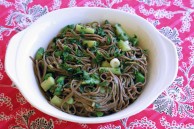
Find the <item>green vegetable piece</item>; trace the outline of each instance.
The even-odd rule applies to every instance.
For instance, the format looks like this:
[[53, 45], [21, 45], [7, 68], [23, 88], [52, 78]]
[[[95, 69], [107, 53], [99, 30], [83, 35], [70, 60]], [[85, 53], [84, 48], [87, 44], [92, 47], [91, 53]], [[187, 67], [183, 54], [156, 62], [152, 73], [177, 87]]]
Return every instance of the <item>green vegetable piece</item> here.
[[133, 46], [137, 46], [139, 41], [136, 35], [133, 36], [135, 37], [130, 38], [131, 43], [132, 41]]
[[104, 29], [100, 27], [97, 27], [95, 33], [96, 34], [102, 36], [103, 38], [106, 34], [104, 31]]
[[105, 114], [103, 112], [97, 111], [96, 114], [98, 117], [101, 117]]
[[111, 67], [110, 63], [107, 61], [103, 61], [101, 66], [104, 67]]
[[100, 73], [111, 71], [113, 73], [119, 75], [121, 74], [121, 72], [120, 68], [116, 68], [104, 67], [100, 67], [99, 70]]
[[43, 57], [44, 52], [44, 48], [40, 47], [36, 53], [35, 58], [37, 60], [41, 60]]
[[100, 78], [98, 74], [93, 74], [89, 75], [88, 73], [84, 71], [83, 74], [83, 78], [86, 80], [82, 81], [81, 85], [82, 83], [84, 85], [88, 84], [92, 85], [93, 84], [99, 84], [100, 82]]
[[97, 42], [92, 40], [84, 40], [83, 43], [83, 45], [87, 45], [87, 47], [91, 48], [97, 46]]
[[95, 108], [99, 108], [100, 106], [100, 104], [99, 103], [95, 103]]
[[99, 82], [99, 86], [108, 86], [109, 84], [109, 82], [105, 81], [100, 83]]
[[104, 94], [106, 91], [107, 90], [103, 87], [100, 87], [100, 93]]
[[69, 30], [73, 30], [75, 27], [75, 25], [73, 24], [69, 25], [68, 25], [64, 27], [61, 31], [62, 34], [64, 34]]
[[99, 51], [97, 50], [96, 54], [96, 58], [93, 59], [93, 62], [97, 64], [101, 64], [101, 63], [104, 59], [104, 58], [103, 54]]
[[64, 79], [66, 78], [62, 76], [60, 77], [56, 80], [57, 86], [57, 88], [55, 90], [54, 95], [61, 95], [62, 90], [64, 83]]
[[62, 77], [59, 77], [56, 81], [57, 84], [64, 85], [64, 81], [65, 77], [64, 76], [60, 76]]
[[117, 43], [119, 48], [123, 51], [130, 51], [131, 49], [130, 45], [129, 47], [129, 43], [130, 42], [121, 40]]
[[74, 99], [72, 97], [68, 99], [66, 103], [69, 104], [73, 104], [74, 103]]
[[90, 76], [88, 72], [84, 71], [83, 74], [83, 78], [86, 80], [90, 79]]
[[121, 26], [120, 24], [115, 24], [115, 26], [114, 26], [116, 30], [116, 34], [118, 37], [120, 39], [125, 41], [129, 39], [129, 37]]
[[99, 84], [100, 82], [100, 80], [92, 78], [90, 78], [90, 79], [82, 81], [81, 85], [82, 84], [84, 85], [89, 84]]
[[105, 24], [109, 24], [111, 23], [107, 20], [105, 20]]
[[63, 52], [61, 51], [57, 51], [53, 54], [57, 57], [61, 56]]
[[139, 72], [136, 72], [135, 77], [135, 82], [138, 83], [139, 82], [144, 83], [145, 82], [145, 78], [143, 74]]
[[44, 80], [46, 80], [50, 77], [52, 77], [52, 73], [48, 73], [44, 76]]
[[58, 107], [61, 107], [61, 105], [63, 101], [62, 99], [55, 95], [50, 101], [51, 103], [52, 104]]
[[41, 84], [41, 86], [45, 92], [46, 91], [49, 90], [51, 87], [55, 85], [55, 81], [53, 77], [48, 77], [48, 79], [43, 81]]
[[76, 27], [76, 31], [81, 32], [89, 33], [90, 34], [94, 34], [95, 30], [93, 28], [89, 27], [87, 27], [77, 24]]

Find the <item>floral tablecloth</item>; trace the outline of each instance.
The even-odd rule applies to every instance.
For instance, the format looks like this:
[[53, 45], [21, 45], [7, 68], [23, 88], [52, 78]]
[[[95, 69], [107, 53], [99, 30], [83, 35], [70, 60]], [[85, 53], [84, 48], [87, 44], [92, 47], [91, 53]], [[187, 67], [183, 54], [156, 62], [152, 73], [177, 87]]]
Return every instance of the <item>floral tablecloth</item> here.
[[[95, 128], [100, 129], [125, 129], [132, 128], [137, 129], [141, 128], [150, 129], [161, 129], [165, 128], [172, 129], [194, 129], [194, 53], [194, 24], [193, 20], [194, 16], [194, 0], [118, 0], [41, 0], [0, 0], [0, 128], [4, 129], [8, 128], [13, 129], [39, 129], [64, 129], [69, 128], [80, 129], [91, 129]], [[4, 67], [4, 60], [7, 44], [12, 36], [27, 27], [41, 16], [49, 12], [62, 8], [74, 7], [76, 6], [82, 6], [112, 8], [121, 10], [138, 15], [146, 19], [154, 25], [158, 30], [172, 41], [176, 45], [179, 58], [179, 69], [177, 77], [171, 86], [167, 89], [146, 109], [138, 114], [128, 118], [113, 122], [100, 124], [79, 124], [60, 120], [47, 115], [39, 111], [30, 105], [24, 98], [6, 74]]]

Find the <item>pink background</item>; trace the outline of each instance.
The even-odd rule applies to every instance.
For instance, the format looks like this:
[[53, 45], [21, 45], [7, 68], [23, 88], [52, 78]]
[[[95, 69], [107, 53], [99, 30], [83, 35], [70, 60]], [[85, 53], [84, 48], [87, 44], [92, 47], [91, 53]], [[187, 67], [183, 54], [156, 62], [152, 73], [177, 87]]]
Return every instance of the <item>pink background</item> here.
[[[194, 129], [194, 66], [194, 24], [193, 20], [194, 16], [194, 0], [175, 0], [96, 0], [68, 0], [64, 1], [60, 0], [14, 0], [0, 0], [0, 128], [4, 129], [8, 128], [15, 129], [35, 129], [39, 128], [48, 129], [56, 129], [73, 128], [78, 129], [80, 128], [91, 129], [95, 128], [100, 129], [137, 129], [141, 128], [150, 129], [161, 129], [165, 128], [172, 129]], [[172, 41], [176, 45], [179, 58], [179, 69], [177, 77], [171, 86], [167, 89], [145, 110], [131, 117], [113, 122], [100, 124], [81, 124], [64, 121], [51, 117], [37, 110], [27, 102], [6, 74], [4, 67], [4, 60], [7, 44], [13, 35], [26, 28], [33, 22], [41, 16], [49, 12], [62, 8], [74, 7], [77, 6], [81, 7], [84, 6], [110, 8], [122, 10], [131, 13], [136, 14], [146, 19], [154, 25], [158, 30]]]

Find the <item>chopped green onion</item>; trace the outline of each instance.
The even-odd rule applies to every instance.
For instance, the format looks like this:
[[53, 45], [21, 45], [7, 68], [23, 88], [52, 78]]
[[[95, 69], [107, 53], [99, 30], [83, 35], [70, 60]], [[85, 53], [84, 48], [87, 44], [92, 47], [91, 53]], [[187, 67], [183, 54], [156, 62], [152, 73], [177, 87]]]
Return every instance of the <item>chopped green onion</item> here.
[[76, 31], [80, 32], [91, 33], [89, 34], [94, 34], [95, 30], [93, 28], [89, 27], [87, 27], [77, 24], [76, 27]]
[[67, 100], [67, 104], [73, 104], [74, 102], [73, 98], [71, 97]]
[[139, 82], [144, 83], [145, 82], [145, 78], [144, 75], [139, 72], [136, 72], [135, 77], [135, 82]]
[[57, 88], [55, 90], [54, 95], [61, 95], [62, 89], [64, 84], [64, 80], [65, 78], [66, 77], [62, 76], [60, 77], [56, 80], [57, 86]]
[[46, 80], [50, 77], [52, 77], [52, 73], [48, 73], [44, 76], [44, 80]]
[[101, 117], [105, 114], [103, 112], [97, 111], [96, 114], [98, 117]]
[[51, 103], [52, 104], [58, 107], [61, 107], [61, 105], [63, 101], [62, 99], [55, 95], [50, 101]]
[[120, 60], [119, 62], [118, 58], [115, 58], [111, 60], [110, 63], [110, 64], [112, 68], [116, 68], [120, 66]]
[[101, 66], [104, 67], [111, 67], [110, 63], [107, 61], [103, 61]]
[[44, 50], [44, 48], [40, 47], [36, 53], [35, 58], [37, 60], [39, 60], [43, 58]]
[[131, 46], [130, 48], [129, 43], [130, 42], [121, 40], [117, 43], [119, 48], [123, 51], [127, 51], [131, 50]]
[[125, 41], [129, 39], [129, 37], [121, 26], [120, 24], [115, 24], [116, 34], [118, 37], [120, 39]]
[[95, 107], [95, 102], [92, 102], [92, 107]]
[[51, 87], [55, 85], [55, 81], [53, 77], [48, 77], [48, 79], [42, 82], [41, 85], [41, 86], [45, 92], [46, 91], [49, 90]]
[[83, 45], [87, 45], [87, 47], [91, 48], [97, 46], [97, 42], [92, 40], [84, 40], [83, 43]]
[[121, 72], [120, 68], [114, 68], [104, 67], [100, 67], [99, 70], [100, 73], [111, 71], [113, 73], [119, 75], [121, 74]]

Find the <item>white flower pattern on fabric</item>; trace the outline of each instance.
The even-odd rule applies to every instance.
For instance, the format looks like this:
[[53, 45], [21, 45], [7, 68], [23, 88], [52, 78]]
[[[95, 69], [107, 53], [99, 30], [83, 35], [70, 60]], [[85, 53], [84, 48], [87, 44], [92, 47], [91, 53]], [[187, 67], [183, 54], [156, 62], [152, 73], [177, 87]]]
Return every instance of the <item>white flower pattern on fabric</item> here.
[[[3, 64], [0, 58], [0, 70], [1, 72], [3, 69]], [[1, 80], [2, 80], [4, 76], [3, 75], [0, 71], [0, 79]], [[0, 38], [1, 40], [1, 36], [0, 34]]]
[[13, 118], [13, 116], [11, 115], [7, 115], [3, 112], [1, 112], [0, 115], [0, 121], [7, 121]]
[[70, 0], [69, 4], [67, 5], [70, 7], [76, 7], [76, 0]]
[[135, 14], [135, 9], [131, 7], [127, 4], [123, 5], [122, 7], [118, 7], [118, 9], [119, 9], [126, 12], [133, 14]]
[[174, 119], [171, 123], [167, 121], [165, 117], [161, 117], [163, 118], [160, 118], [160, 122], [163, 127], [167, 129], [194, 129], [194, 125], [192, 123], [184, 124], [182, 123], [178, 124]]
[[112, 124], [109, 124], [105, 125], [101, 125], [96, 128], [98, 129], [121, 129], [121, 126], [116, 126]]
[[146, 117], [144, 117], [139, 120], [135, 119], [132, 123], [131, 121], [127, 126], [127, 122], [129, 118], [122, 119], [121, 121], [123, 126], [127, 129], [133, 129], [140, 128], [153, 129], [157, 129], [156, 124], [154, 121], [150, 120]]
[[11, 2], [9, 2], [5, 0], [0, 0], [0, 5], [4, 5], [5, 7], [9, 7], [13, 5], [13, 3]]
[[139, 2], [143, 2], [143, 3], [148, 5], [151, 6], [156, 6], [154, 5], [158, 6], [167, 5], [165, 6], [170, 6], [171, 2], [167, 0], [138, 0]]
[[41, 5], [35, 5], [31, 7], [28, 7], [28, 4], [34, 2], [31, 0], [16, 0], [14, 4], [13, 4], [16, 10], [10, 10], [9, 14], [6, 19], [6, 26], [8, 27], [2, 26], [0, 26], [0, 40], [3, 40], [3, 35], [9, 36], [13, 31], [20, 31], [26, 28], [41, 16], [47, 13], [48, 11], [48, 7], [46, 6], [42, 7]]
[[190, 104], [194, 102], [194, 89], [193, 89], [188, 85], [184, 87], [182, 87], [183, 85], [183, 77], [177, 77], [172, 85], [168, 88], [154, 101], [153, 105], [153, 109], [158, 112], [163, 113], [163, 112], [173, 117], [178, 115], [182, 118], [188, 117], [190, 118], [194, 118], [193, 106]]
[[10, 97], [6, 96], [5, 95], [4, 93], [0, 93], [0, 106], [2, 109], [2, 106], [6, 106], [9, 110], [13, 110], [13, 105], [11, 101], [12, 99]]
[[14, 117], [16, 125], [11, 125], [10, 124], [9, 129], [17, 129], [15, 128], [20, 129], [41, 129], [39, 128], [44, 129], [52, 129], [54, 128], [54, 124], [52, 123], [54, 123], [52, 119], [48, 120], [43, 117], [39, 118], [34, 119], [36, 120], [31, 121], [30, 119], [34, 114], [35, 116], [35, 112], [34, 110], [30, 110], [22, 108], [21, 110], [17, 111], [15, 117]]
[[60, 5], [61, 7], [62, 1], [60, 0], [53, 0], [53, 4], [51, 8], [49, 9], [51, 10], [55, 10], [60, 9]]
[[179, 60], [183, 59], [182, 49], [181, 44], [184, 42], [180, 39], [179, 34], [177, 28], [175, 28], [173, 29], [168, 26], [167, 27], [163, 27], [159, 30], [160, 32], [174, 43], [175, 43], [176, 46], [179, 59]]
[[16, 96], [16, 98], [17, 102], [18, 102], [22, 105], [26, 104], [27, 102], [23, 96], [22, 97], [21, 93], [17, 93]]
[[112, 8], [113, 5], [117, 4], [122, 2], [122, 0], [106, 0], [105, 4], [104, 2], [101, 1], [103, 0], [92, 0], [90, 1], [85, 3], [84, 6], [89, 7], [101, 7], [108, 8]]
[[[180, 19], [182, 23], [181, 27], [182, 28], [178, 29], [181, 33], [188, 32], [190, 31], [191, 23], [193, 21], [193, 17], [192, 16], [194, 12], [194, 9], [192, 8], [186, 7], [182, 2], [182, 0], [176, 0], [172, 3], [176, 6], [180, 8], [180, 10], [173, 11], [169, 11], [165, 9], [156, 9], [156, 10], [153, 8], [146, 9], [144, 5], [140, 5], [139, 7], [140, 13], [144, 14], [145, 16], [152, 15], [157, 19], [161, 19], [164, 18], [170, 19], [176, 15], [180, 15], [181, 13], [182, 17], [180, 17]], [[155, 5], [149, 0], [140, 0], [138, 1], [143, 2], [151, 6]]]

